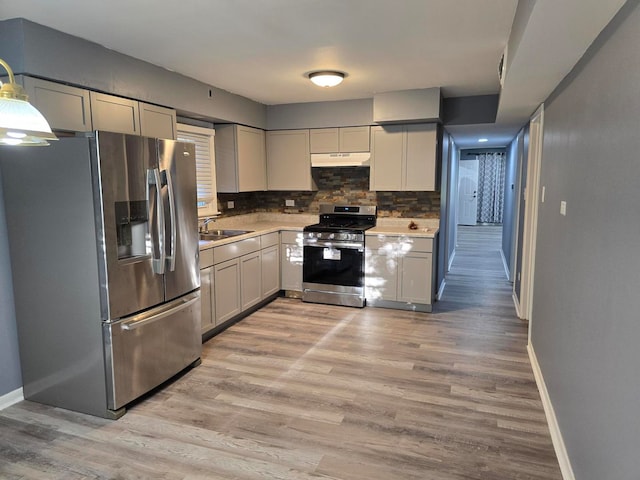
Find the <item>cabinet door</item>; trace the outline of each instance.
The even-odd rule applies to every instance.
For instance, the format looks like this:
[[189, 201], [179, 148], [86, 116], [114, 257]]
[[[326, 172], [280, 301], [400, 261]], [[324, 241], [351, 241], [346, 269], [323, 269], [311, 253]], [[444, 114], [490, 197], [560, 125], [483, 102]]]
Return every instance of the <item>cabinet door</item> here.
[[24, 87], [30, 101], [45, 117], [53, 129], [80, 132], [92, 130], [90, 99], [89, 91], [82, 89], [30, 77], [23, 77]]
[[266, 172], [266, 161], [265, 132], [259, 129], [242, 126], [237, 126], [237, 145], [238, 189], [240, 192], [247, 191], [263, 191], [267, 189]]
[[434, 191], [436, 187], [437, 159], [437, 124], [415, 124], [417, 125], [406, 125], [407, 136], [406, 147], [406, 167], [404, 171], [404, 185], [403, 190], [414, 191]]
[[432, 276], [432, 258], [431, 253], [419, 252], [409, 252], [400, 258], [400, 270], [398, 281], [398, 301], [403, 301], [415, 303], [431, 304]]
[[240, 263], [238, 258], [214, 265], [214, 297], [216, 325], [219, 325], [225, 321], [230, 319], [241, 312], [240, 291]]
[[209, 267], [200, 271], [201, 287], [201, 330], [203, 334], [205, 333], [215, 326], [215, 312], [213, 300], [214, 278], [214, 271], [213, 267]]
[[302, 274], [303, 248], [301, 244], [293, 243], [283, 243], [281, 247], [281, 290], [302, 291]]
[[339, 151], [344, 153], [357, 152], [368, 152], [370, 149], [370, 126], [361, 126], [359, 127], [344, 127], [339, 129]]
[[92, 121], [94, 129], [129, 134], [140, 135], [139, 106], [137, 101], [127, 99], [95, 92], [90, 92]]
[[240, 266], [241, 272], [240, 276], [241, 286], [241, 307], [243, 311], [260, 302], [262, 298], [262, 287], [261, 258], [260, 251], [257, 251], [240, 257]]
[[335, 153], [340, 151], [340, 143], [339, 128], [324, 128], [322, 129], [310, 129], [310, 153]]
[[261, 251], [261, 263], [262, 285], [262, 298], [265, 298], [280, 291], [280, 266], [279, 245], [273, 245], [273, 246], [266, 248]]
[[398, 191], [402, 189], [402, 179], [403, 159], [405, 135], [402, 126], [393, 125], [385, 127], [377, 126], [371, 128], [371, 139], [372, 161], [370, 176], [370, 189], [376, 191]]
[[368, 301], [383, 300], [395, 301], [397, 296], [398, 271], [397, 258], [392, 244], [390, 248], [366, 249], [365, 266], [365, 296]]
[[291, 190], [300, 191], [308, 191], [314, 189], [311, 173], [311, 166], [309, 148], [309, 130], [289, 130], [285, 131], [270, 131], [266, 133], [268, 190], [274, 190], [287, 191]]
[[144, 103], [140, 102], [139, 105], [140, 112], [141, 134], [143, 136], [167, 139], [176, 139], [176, 112], [172, 109]]

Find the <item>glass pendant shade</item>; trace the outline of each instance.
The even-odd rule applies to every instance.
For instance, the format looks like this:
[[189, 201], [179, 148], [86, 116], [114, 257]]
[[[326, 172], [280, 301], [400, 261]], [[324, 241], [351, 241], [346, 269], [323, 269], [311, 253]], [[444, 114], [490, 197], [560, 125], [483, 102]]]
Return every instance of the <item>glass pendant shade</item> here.
[[345, 74], [340, 72], [334, 71], [320, 71], [308, 74], [310, 80], [315, 84], [321, 87], [332, 87], [336, 86], [342, 82], [344, 78]]
[[0, 59], [0, 63], [9, 74], [9, 82], [1, 84], [0, 91], [0, 145], [39, 146], [49, 145], [48, 140], [57, 140], [44, 116], [28, 102], [28, 98], [21, 86], [15, 83], [14, 75], [7, 63]]

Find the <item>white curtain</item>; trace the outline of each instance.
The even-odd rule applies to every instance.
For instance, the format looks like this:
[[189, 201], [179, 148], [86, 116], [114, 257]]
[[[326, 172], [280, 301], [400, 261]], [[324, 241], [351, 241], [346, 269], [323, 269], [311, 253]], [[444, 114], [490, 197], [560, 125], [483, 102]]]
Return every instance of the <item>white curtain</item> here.
[[475, 156], [479, 160], [478, 173], [478, 202], [477, 219], [478, 223], [490, 223], [501, 224], [503, 219], [504, 190], [505, 172], [505, 153], [486, 153]]

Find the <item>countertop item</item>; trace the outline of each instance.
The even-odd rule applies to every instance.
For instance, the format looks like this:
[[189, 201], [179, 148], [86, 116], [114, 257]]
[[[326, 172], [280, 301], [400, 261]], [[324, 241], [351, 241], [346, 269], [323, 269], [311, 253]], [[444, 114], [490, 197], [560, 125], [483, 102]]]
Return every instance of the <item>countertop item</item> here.
[[[214, 241], [199, 241], [200, 251], [260, 235], [283, 230], [293, 230], [302, 232], [304, 226], [318, 222], [318, 215], [308, 214], [253, 213], [219, 219], [209, 224], [210, 229], [233, 229], [252, 230], [248, 233]], [[439, 230], [439, 219], [393, 218], [378, 217], [377, 226], [366, 231], [367, 235], [383, 234], [392, 235], [404, 235], [434, 238]], [[409, 225], [412, 221], [419, 226], [416, 230], [409, 229]]]

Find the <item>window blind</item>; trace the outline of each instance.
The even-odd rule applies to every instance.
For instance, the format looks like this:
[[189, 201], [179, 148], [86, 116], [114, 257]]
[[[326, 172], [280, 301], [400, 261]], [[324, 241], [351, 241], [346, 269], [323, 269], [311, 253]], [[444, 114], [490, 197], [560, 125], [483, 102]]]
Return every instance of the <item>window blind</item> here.
[[181, 131], [178, 131], [177, 139], [181, 141], [191, 142], [195, 144], [196, 158], [197, 192], [197, 200], [199, 204], [209, 204], [215, 199], [214, 188], [214, 180], [212, 170], [211, 137], [206, 135]]

